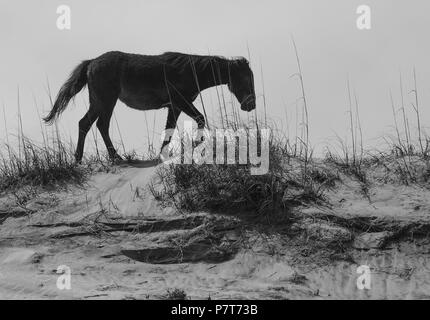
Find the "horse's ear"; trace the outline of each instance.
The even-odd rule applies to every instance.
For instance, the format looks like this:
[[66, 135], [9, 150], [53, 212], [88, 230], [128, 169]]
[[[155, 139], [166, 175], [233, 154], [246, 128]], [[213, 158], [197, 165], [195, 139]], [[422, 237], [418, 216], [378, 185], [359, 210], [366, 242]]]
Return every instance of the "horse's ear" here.
[[242, 66], [246, 65], [249, 66], [249, 61], [244, 57], [237, 57], [232, 60], [233, 64], [239, 67]]
[[249, 61], [244, 57], [242, 56], [240, 57], [239, 57], [235, 60], [240, 63], [245, 63], [249, 65]]

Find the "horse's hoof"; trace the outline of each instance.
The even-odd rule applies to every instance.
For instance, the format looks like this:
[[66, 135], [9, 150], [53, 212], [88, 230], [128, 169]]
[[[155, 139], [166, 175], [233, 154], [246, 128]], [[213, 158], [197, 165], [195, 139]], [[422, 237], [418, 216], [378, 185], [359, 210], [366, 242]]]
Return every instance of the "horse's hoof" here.
[[159, 164], [163, 163], [163, 161], [160, 153], [155, 159], [154, 157], [154, 163], [158, 165]]
[[124, 161], [122, 157], [118, 155], [113, 155], [115, 156], [110, 157], [110, 160], [112, 164], [119, 164], [123, 162]]

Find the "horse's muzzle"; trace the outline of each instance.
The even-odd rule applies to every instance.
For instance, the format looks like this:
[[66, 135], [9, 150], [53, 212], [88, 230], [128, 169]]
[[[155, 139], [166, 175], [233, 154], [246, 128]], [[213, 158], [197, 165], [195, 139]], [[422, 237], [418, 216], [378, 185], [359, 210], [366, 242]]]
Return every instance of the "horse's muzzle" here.
[[241, 103], [241, 109], [248, 112], [254, 110], [256, 107], [256, 100], [254, 95], [248, 95]]

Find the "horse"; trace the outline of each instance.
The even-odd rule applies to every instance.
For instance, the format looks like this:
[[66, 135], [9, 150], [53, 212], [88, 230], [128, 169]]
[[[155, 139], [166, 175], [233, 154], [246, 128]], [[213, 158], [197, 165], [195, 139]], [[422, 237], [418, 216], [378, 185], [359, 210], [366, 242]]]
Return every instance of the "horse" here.
[[[248, 61], [242, 57], [234, 58], [206, 55], [194, 55], [175, 52], [168, 52], [158, 55], [146, 55], [126, 53], [118, 51], [111, 51], [91, 60], [85, 60], [76, 67], [59, 91], [54, 104], [50, 112], [43, 120], [49, 125], [53, 124], [59, 116], [66, 108], [72, 98], [87, 85], [89, 93], [89, 110], [79, 122], [79, 133], [75, 156], [76, 161], [80, 163], [83, 156], [85, 138], [93, 123], [97, 120], [96, 125], [104, 141], [110, 159], [116, 161], [122, 160], [113, 145], [109, 135], [110, 120], [115, 106], [118, 99], [131, 108], [139, 110], [154, 110], [168, 107], [166, 130], [175, 129], [178, 118], [182, 112], [189, 116], [197, 123], [198, 129], [205, 129], [207, 119], [198, 110], [193, 103], [202, 91], [208, 88], [226, 84], [240, 104], [243, 111], [249, 112], [255, 109], [256, 103], [254, 84], [254, 77]], [[171, 140], [167, 139], [162, 144], [161, 151]]]

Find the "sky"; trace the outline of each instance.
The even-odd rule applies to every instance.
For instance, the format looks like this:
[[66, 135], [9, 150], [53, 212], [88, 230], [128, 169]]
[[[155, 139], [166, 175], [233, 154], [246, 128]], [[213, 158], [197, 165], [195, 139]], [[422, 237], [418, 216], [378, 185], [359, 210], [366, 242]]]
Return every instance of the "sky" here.
[[[396, 110], [400, 107], [399, 78], [403, 74], [406, 108], [413, 120], [413, 68], [416, 68], [423, 127], [430, 124], [430, 110], [426, 107], [430, 99], [430, 45], [427, 33], [430, 28], [430, 3], [425, 0], [272, 0], [263, 1], [249, 0], [125, 0], [121, 1], [105, 0], [38, 0], [0, 0], [0, 102], [5, 114], [8, 137], [12, 140], [18, 129], [18, 91], [24, 134], [37, 141], [41, 140], [38, 112], [44, 115], [50, 110], [47, 82], [54, 97], [71, 71], [80, 61], [94, 58], [107, 51], [114, 50], [145, 54], [158, 54], [166, 51], [248, 57], [249, 46], [251, 65], [256, 77], [257, 109], [261, 118], [263, 110], [263, 83], [268, 118], [290, 138], [295, 134], [296, 104], [302, 94], [296, 77], [297, 65], [291, 38], [294, 37], [299, 52], [309, 112], [310, 142], [319, 150], [335, 141], [337, 136], [347, 137], [349, 124], [347, 82], [349, 77], [352, 89], [357, 95], [365, 145], [376, 146], [382, 136], [392, 132], [393, 119], [390, 98], [392, 92]], [[167, 113], [163, 110], [142, 112], [129, 108], [118, 101], [111, 127], [112, 138], [117, 144], [120, 138], [119, 129], [126, 149], [144, 150], [148, 135], [156, 139], [164, 127]], [[87, 91], [82, 91], [64, 113], [58, 123], [63, 135], [76, 141], [79, 120], [86, 112]], [[368, 5], [371, 10], [371, 30], [359, 30], [356, 25], [357, 9], [361, 5]], [[57, 8], [62, 4], [71, 8], [71, 30], [57, 29]], [[203, 93], [208, 116], [217, 116], [217, 98], [213, 88]], [[0, 120], [0, 143], [6, 140], [5, 122]], [[197, 100], [196, 108], [203, 109]]]

